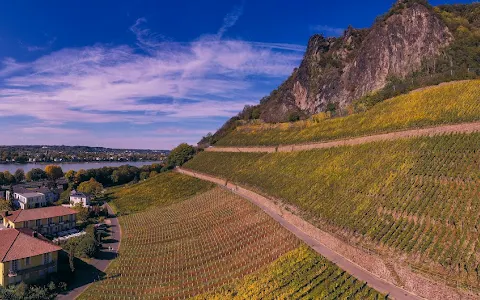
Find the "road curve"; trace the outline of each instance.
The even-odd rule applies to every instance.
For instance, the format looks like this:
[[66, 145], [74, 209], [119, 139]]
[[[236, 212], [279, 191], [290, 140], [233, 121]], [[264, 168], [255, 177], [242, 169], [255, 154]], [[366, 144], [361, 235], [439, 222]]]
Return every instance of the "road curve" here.
[[356, 264], [340, 254], [325, 246], [321, 242], [307, 234], [306, 232], [289, 222], [270, 208], [248, 195], [255, 192], [246, 193], [242, 192], [244, 189], [239, 189], [237, 185], [230, 184], [224, 180], [208, 175], [195, 172], [181, 168], [175, 170], [180, 173], [216, 183], [223, 187], [248, 200], [260, 208], [271, 217], [317, 252], [344, 270], [358, 279], [367, 283], [371, 287], [378, 291], [386, 294], [395, 299], [424, 299], [416, 295], [397, 286], [382, 279]]
[[[110, 206], [106, 204], [108, 210], [109, 216], [114, 216], [106, 219], [105, 220], [106, 223], [110, 223], [111, 229], [112, 230], [111, 237], [115, 242], [109, 243], [108, 246], [112, 247], [112, 250], [102, 249], [97, 258], [92, 260], [90, 265], [91, 265], [103, 273], [108, 267], [112, 261], [110, 257], [107, 259], [103, 257], [104, 255], [109, 256], [107, 252], [114, 252], [117, 256], [120, 247], [121, 239], [122, 234], [120, 225], [118, 220]], [[80, 296], [82, 292], [86, 290], [90, 286], [91, 282], [90, 284], [86, 284], [69, 291], [65, 294], [59, 294], [56, 298], [57, 300], [70, 299], [75, 299]]]
[[263, 153], [286, 152], [292, 152], [316, 149], [322, 149], [343, 146], [350, 146], [379, 141], [383, 141], [415, 137], [441, 135], [452, 133], [467, 133], [480, 132], [480, 122], [474, 122], [470, 123], [464, 123], [449, 125], [444, 125], [433, 127], [392, 132], [388, 133], [372, 135], [332, 141], [311, 143], [288, 145], [273, 146], [229, 147], [209, 147], [204, 150], [208, 152], [248, 152]]

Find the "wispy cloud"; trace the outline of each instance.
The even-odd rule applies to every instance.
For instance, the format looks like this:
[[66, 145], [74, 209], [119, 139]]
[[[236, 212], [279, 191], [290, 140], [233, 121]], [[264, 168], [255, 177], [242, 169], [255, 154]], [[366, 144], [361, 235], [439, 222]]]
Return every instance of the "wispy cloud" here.
[[311, 31], [313, 32], [325, 34], [323, 35], [327, 36], [341, 36], [344, 32], [345, 29], [341, 28], [334, 27], [326, 25], [316, 25], [311, 27]]
[[148, 52], [153, 51], [160, 46], [163, 40], [165, 40], [165, 36], [153, 32], [149, 29], [145, 27], [148, 19], [142, 17], [136, 20], [135, 24], [130, 27], [130, 31], [136, 36], [137, 42], [137, 46], [144, 50]]
[[[20, 41], [21, 46], [28, 50], [26, 51], [32, 52], [41, 51], [45, 51], [50, 49], [57, 39], [58, 38], [54, 37], [50, 39], [43, 45], [29, 45], [25, 43]], [[47, 37], [49, 36], [47, 35], [46, 35]]]
[[31, 127], [21, 128], [21, 132], [29, 134], [48, 134], [67, 135], [84, 134], [87, 132], [83, 130], [52, 127], [39, 126], [37, 127]]
[[[146, 28], [146, 19], [138, 19], [130, 28], [137, 41], [135, 46], [121, 45], [115, 46], [99, 44], [80, 48], [68, 48], [45, 55], [36, 60], [28, 62], [18, 62], [11, 58], [4, 59], [0, 68], [0, 117], [25, 116], [41, 123], [40, 129], [26, 128], [21, 133], [34, 135], [36, 131], [69, 134], [69, 129], [54, 131], [62, 124], [72, 123], [81, 124], [152, 124], [164, 122], [183, 122], [194, 119], [226, 118], [241, 110], [245, 104], [257, 103], [260, 97], [270, 91], [264, 90], [264, 82], [280, 81], [289, 75], [302, 58], [303, 46], [286, 44], [253, 42], [222, 38], [223, 34], [237, 21], [242, 12], [242, 8], [236, 8], [225, 18], [224, 23], [216, 35], [204, 35], [191, 42], [172, 42]], [[186, 132], [180, 131], [178, 136], [186, 136]], [[196, 132], [199, 137], [207, 132]]]
[[223, 36], [227, 30], [235, 25], [243, 13], [243, 4], [242, 6], [238, 6], [233, 9], [230, 13], [226, 15], [223, 21], [222, 27], [218, 30], [217, 34], [218, 39], [219, 38], [223, 37]]

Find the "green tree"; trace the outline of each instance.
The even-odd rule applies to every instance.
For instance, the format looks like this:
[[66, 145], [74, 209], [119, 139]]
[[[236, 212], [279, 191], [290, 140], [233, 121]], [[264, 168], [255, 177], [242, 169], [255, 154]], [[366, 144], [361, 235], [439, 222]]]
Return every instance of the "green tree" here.
[[15, 177], [8, 171], [4, 171], [3, 173], [5, 180], [5, 184], [11, 184], [15, 183]]
[[47, 177], [47, 175], [44, 170], [43, 170], [39, 168], [35, 168], [26, 173], [26, 180], [29, 181], [36, 181], [40, 180], [48, 178]]
[[54, 182], [62, 177], [63, 177], [64, 174], [61, 167], [57, 165], [47, 165], [45, 168], [45, 172], [47, 176], [48, 179]]
[[75, 179], [76, 172], [74, 170], [70, 170], [66, 172], [64, 176], [69, 183], [73, 183]]
[[82, 183], [82, 182], [87, 180], [87, 171], [83, 169], [79, 169], [75, 174], [74, 179], [74, 183], [78, 185], [78, 184]]
[[21, 182], [24, 180], [25, 180], [25, 173], [23, 169], [17, 169], [15, 173], [14, 174], [14, 175], [16, 182], [20, 183]]
[[167, 159], [167, 163], [170, 168], [172, 168], [176, 166], [180, 166], [187, 162], [189, 160], [195, 155], [196, 151], [194, 147], [185, 143], [182, 143], [171, 151]]
[[12, 207], [10, 202], [4, 199], [0, 199], [0, 211], [8, 211], [13, 210], [13, 207]]
[[147, 172], [141, 172], [140, 175], [140, 177], [139, 177], [141, 181], [148, 179], [149, 175], [149, 173]]
[[7, 184], [4, 173], [2, 172], [0, 172], [0, 185], [4, 185]]
[[88, 208], [82, 206], [84, 205], [81, 204], [77, 204], [72, 208], [78, 212], [77, 217], [77, 218], [79, 221], [84, 223], [85, 222], [88, 220], [90, 214]]
[[92, 178], [88, 181], [83, 182], [78, 186], [77, 190], [80, 192], [93, 195], [95, 197], [96, 197], [101, 193], [103, 189], [103, 185], [95, 180], [96, 179]]
[[69, 264], [71, 272], [72, 273], [76, 272], [75, 271], [75, 266], [74, 261], [75, 257], [74, 252], [75, 254], [75, 246], [77, 246], [73, 243], [72, 243], [69, 248], [69, 253], [68, 251], [69, 257]]

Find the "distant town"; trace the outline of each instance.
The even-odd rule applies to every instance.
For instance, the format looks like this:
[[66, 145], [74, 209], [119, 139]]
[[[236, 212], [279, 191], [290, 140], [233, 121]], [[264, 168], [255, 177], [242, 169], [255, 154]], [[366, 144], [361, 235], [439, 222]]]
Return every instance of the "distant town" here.
[[33, 163], [70, 162], [116, 161], [163, 161], [170, 151], [166, 150], [154, 150], [132, 149], [118, 149], [98, 147], [78, 146], [48, 146], [36, 145], [34, 146], [0, 146], [0, 163], [6, 164], [13, 163]]

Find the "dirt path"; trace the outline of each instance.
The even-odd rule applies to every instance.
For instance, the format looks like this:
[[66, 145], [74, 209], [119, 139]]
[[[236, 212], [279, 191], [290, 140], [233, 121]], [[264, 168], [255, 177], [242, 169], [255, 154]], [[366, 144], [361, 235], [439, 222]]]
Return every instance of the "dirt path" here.
[[418, 129], [414, 129], [367, 136], [363, 136], [354, 138], [324, 142], [311, 143], [279, 146], [240, 147], [214, 147], [206, 148], [205, 151], [214, 152], [265, 152], [269, 153], [280, 152], [291, 152], [316, 149], [322, 149], [343, 146], [348, 146], [380, 141], [400, 139], [414, 137], [439, 135], [451, 133], [465, 133], [480, 132], [480, 122], [475, 122], [471, 123], [465, 123], [450, 125], [445, 125]]
[[[102, 249], [95, 259], [92, 259], [90, 264], [95, 270], [95, 275], [99, 271], [104, 272], [108, 267], [112, 261], [117, 255], [120, 247], [121, 239], [121, 228], [117, 218], [114, 213], [110, 206], [106, 204], [108, 210], [109, 216], [114, 216], [109, 218], [105, 219], [105, 223], [111, 226], [110, 227], [111, 232], [110, 239], [112, 242], [103, 244], [103, 246], [108, 248], [106, 249]], [[71, 290], [66, 294], [58, 295], [56, 299], [76, 299], [83, 291], [87, 289], [90, 284], [94, 282], [98, 278], [78, 278], [82, 283], [78, 284], [79, 286]], [[107, 249], [112, 246], [112, 251]], [[86, 273], [85, 276], [89, 276]]]
[[387, 261], [376, 254], [370, 253], [355, 247], [307, 222], [300, 217], [292, 213], [292, 209], [279, 203], [238, 185], [230, 183], [223, 179], [178, 167], [177, 172], [215, 183], [245, 198], [260, 208], [316, 251], [358, 279], [367, 282], [369, 286], [396, 299], [419, 299], [423, 298], [432, 299], [476, 299], [475, 296], [461, 292], [437, 282], [432, 281], [413, 271], [410, 267], [397, 264], [392, 265], [392, 261]]

